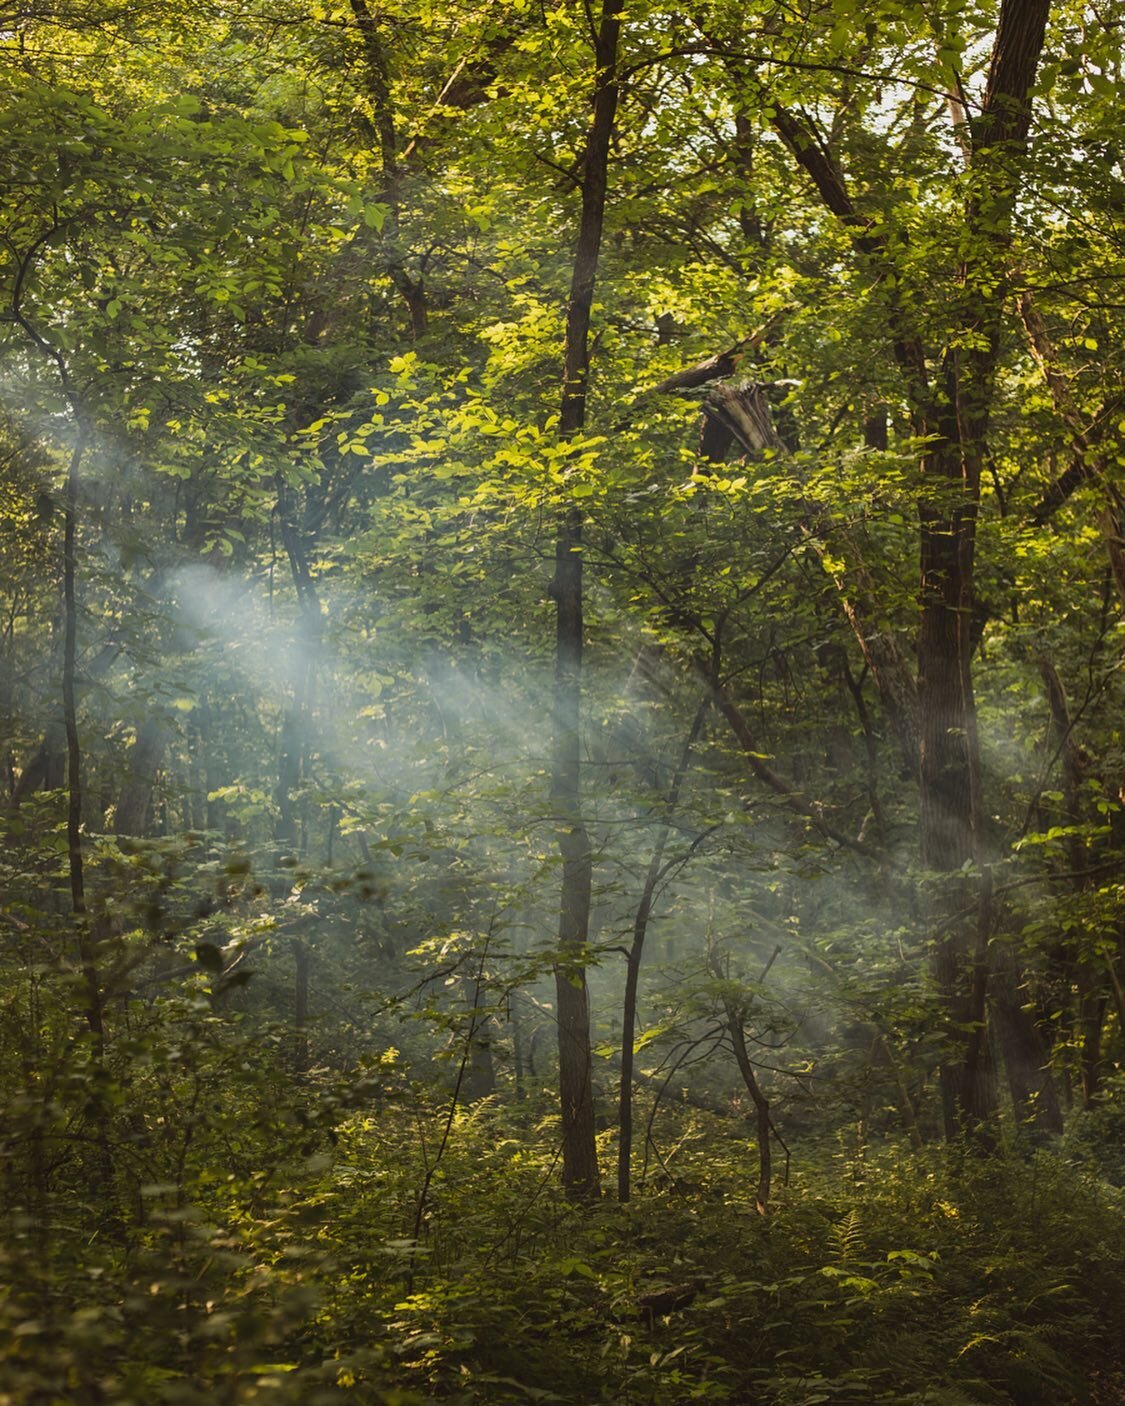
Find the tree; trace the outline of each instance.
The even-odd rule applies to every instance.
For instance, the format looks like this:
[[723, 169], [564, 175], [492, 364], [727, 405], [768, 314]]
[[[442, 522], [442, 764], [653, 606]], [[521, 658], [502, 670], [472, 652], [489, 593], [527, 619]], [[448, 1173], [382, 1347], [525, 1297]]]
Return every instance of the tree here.
[[[560, 1095], [563, 1121], [563, 1181], [577, 1197], [587, 1198], [598, 1195], [599, 1179], [596, 1156], [588, 1006], [584, 971], [592, 884], [592, 856], [589, 836], [582, 818], [580, 794], [582, 648], [584, 640], [582, 508], [567, 508], [557, 543], [555, 575], [551, 590], [557, 607], [555, 747], [551, 799], [558, 809], [563, 870], [556, 997], [559, 1026]], [[566, 441], [580, 434], [585, 426], [590, 366], [590, 322], [608, 191], [610, 150], [618, 101], [618, 51], [622, 22], [621, 0], [603, 0], [594, 51], [593, 111], [582, 157], [582, 204], [567, 313], [563, 392], [558, 433]]]

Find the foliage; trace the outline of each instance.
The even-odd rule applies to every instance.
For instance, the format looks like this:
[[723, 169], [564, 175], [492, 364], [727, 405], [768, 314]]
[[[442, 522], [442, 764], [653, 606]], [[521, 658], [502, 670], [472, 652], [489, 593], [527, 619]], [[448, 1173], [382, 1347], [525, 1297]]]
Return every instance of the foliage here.
[[[625, 6], [583, 432], [559, 438], [562, 355], [596, 72], [588, 6], [348, 0], [284, 14], [271, 6], [29, 2], [0, 23], [0, 1158], [0, 1402], [753, 1402], [1108, 1403], [1125, 1393], [1121, 1259], [1123, 618], [1120, 5], [1056, 4], [1038, 46], [1039, 1], [776, 5]], [[616, 1156], [623, 1030], [636, 1059], [632, 1199], [576, 1206], [561, 1196], [555, 973], [577, 990], [586, 971], [593, 1005], [592, 1082], [603, 1172]], [[586, 940], [561, 953], [555, 577], [559, 522], [582, 525], [581, 810], [595, 863]], [[950, 566], [918, 587], [918, 561], [960, 533], [956, 708], [940, 726], [931, 627]], [[714, 444], [721, 398], [759, 384], [769, 435]], [[993, 92], [1013, 32], [1038, 61], [1025, 92]], [[771, 1122], [772, 1206], [760, 1216], [759, 1097]], [[957, 1070], [972, 1068], [982, 1119], [958, 1119]], [[955, 862], [931, 843], [948, 801]], [[927, 750], [968, 757], [962, 787]]]

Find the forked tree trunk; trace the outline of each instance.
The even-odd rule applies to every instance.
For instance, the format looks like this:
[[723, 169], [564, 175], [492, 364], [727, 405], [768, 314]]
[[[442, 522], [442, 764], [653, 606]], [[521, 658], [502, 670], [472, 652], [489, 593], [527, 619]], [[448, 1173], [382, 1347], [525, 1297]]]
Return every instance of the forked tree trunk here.
[[725, 1007], [728, 1029], [736, 1062], [755, 1109], [759, 1164], [759, 1176], [756, 1191], [756, 1208], [760, 1216], [768, 1216], [772, 1181], [771, 1126], [769, 1103], [757, 1079], [746, 1043], [742, 1012], [732, 1002], [727, 1002]]

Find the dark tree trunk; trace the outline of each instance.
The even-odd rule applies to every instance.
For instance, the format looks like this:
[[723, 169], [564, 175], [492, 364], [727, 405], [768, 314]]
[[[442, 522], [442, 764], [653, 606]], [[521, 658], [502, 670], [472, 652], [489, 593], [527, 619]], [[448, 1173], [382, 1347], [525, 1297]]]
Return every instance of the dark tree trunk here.
[[408, 310], [413, 338], [417, 340], [426, 333], [428, 325], [428, 301], [422, 275], [412, 276], [407, 269], [401, 237], [401, 166], [391, 85], [390, 51], [381, 31], [380, 22], [365, 0], [349, 0], [363, 48], [375, 128], [382, 167], [382, 187], [379, 193], [385, 210], [381, 239], [387, 255], [387, 271]]
[[1017, 1123], [1037, 1137], [1062, 1133], [1062, 1114], [1055, 1082], [1049, 1066], [1046, 1046], [1029, 1004], [1015, 953], [1010, 944], [995, 944], [992, 960], [992, 1007], [1010, 1095]]
[[[42, 744], [24, 766], [11, 796], [15, 806], [38, 789], [61, 790], [66, 783], [67, 755], [68, 743], [65, 706], [61, 706], [47, 723]], [[114, 644], [103, 648], [93, 660], [84, 666], [82, 674], [87, 681], [96, 680], [107, 671], [119, 654], [119, 648]], [[66, 631], [64, 619], [63, 643], [65, 652]], [[77, 666], [75, 672], [75, 686], [77, 689]]]
[[58, 790], [64, 786], [66, 777], [67, 743], [65, 718], [61, 715], [47, 724], [42, 744], [23, 767], [12, 793], [13, 804], [18, 807], [23, 800], [39, 789]]
[[945, 1002], [952, 1040], [963, 1054], [946, 1059], [941, 1071], [944, 1128], [948, 1138], [987, 1126], [996, 1110], [986, 1030], [987, 948], [992, 915], [984, 883], [969, 872], [984, 859], [980, 844], [979, 759], [971, 668], [974, 536], [979, 480], [957, 444], [946, 438], [940, 449], [924, 461], [928, 499], [921, 504], [921, 615], [918, 644], [918, 687], [921, 721], [920, 774], [920, 845], [922, 865], [930, 874], [932, 911], [943, 920], [934, 960], [935, 977]]
[[169, 728], [167, 717], [158, 709], [148, 715], [138, 730], [136, 739], [126, 758], [127, 774], [119, 792], [114, 812], [114, 833], [119, 836], [144, 835], [147, 830], [153, 792], [160, 762], [167, 744]]
[[892, 1045], [886, 1036], [880, 1034], [876, 1036], [874, 1049], [883, 1057], [894, 1082], [897, 1096], [899, 1112], [912, 1147], [916, 1150], [921, 1150], [925, 1144], [917, 1119], [917, 1112]]
[[887, 409], [885, 405], [878, 405], [865, 418], [863, 424], [864, 443], [867, 448], [879, 451], [887, 451], [889, 443]]
[[727, 1002], [726, 1011], [728, 1028], [737, 1065], [755, 1109], [759, 1163], [759, 1177], [756, 1192], [756, 1209], [761, 1216], [768, 1216], [772, 1177], [771, 1134], [772, 1130], [769, 1105], [758, 1081], [747, 1048], [742, 1013]]
[[596, 1154], [590, 1042], [590, 1018], [585, 968], [592, 886], [592, 851], [588, 832], [582, 817], [580, 787], [580, 726], [583, 602], [580, 516], [571, 512], [564, 523], [556, 548], [556, 572], [552, 590], [556, 603], [556, 681], [552, 799], [559, 829], [558, 840], [562, 864], [562, 886], [555, 972], [563, 1152], [563, 1181], [568, 1193], [578, 1198], [597, 1196], [600, 1185]]
[[[987, 953], [991, 921], [989, 883], [970, 876], [984, 864], [979, 825], [979, 758], [971, 671], [975, 527], [980, 494], [980, 470], [991, 405], [1002, 318], [1007, 292], [1011, 218], [1030, 121], [1031, 93], [1044, 38], [1050, 0], [1001, 0], [984, 99], [971, 133], [973, 192], [965, 210], [966, 250], [960, 272], [960, 305], [953, 310], [969, 351], [946, 351], [936, 378], [896, 281], [888, 299], [888, 330], [911, 408], [914, 434], [932, 443], [922, 462], [918, 663], [920, 730], [920, 847], [923, 866], [931, 872], [931, 909], [941, 931], [933, 969], [946, 1006], [951, 1047], [961, 1052], [948, 1060], [941, 1074], [946, 1135], [987, 1124], [994, 1107], [986, 1027]], [[857, 208], [830, 149], [812, 137], [804, 121], [775, 103], [773, 123], [825, 203], [850, 233], [857, 255], [896, 275], [902, 273], [877, 228]]]
[[459, 1093], [460, 1101], [466, 1104], [474, 1103], [496, 1094], [496, 1079], [492, 1045], [494, 1022], [492, 1014], [482, 1005], [488, 996], [480, 974], [476, 978], [463, 981], [464, 995], [470, 1010], [470, 1024], [466, 1065]]
[[[580, 725], [584, 607], [581, 510], [567, 510], [556, 545], [556, 567], [551, 593], [556, 603], [556, 686], [551, 797], [557, 818], [563, 872], [556, 973], [564, 1186], [573, 1198], [593, 1198], [600, 1194], [591, 1073], [589, 1005], [585, 971], [592, 883], [592, 853], [589, 835], [582, 817], [580, 786]], [[584, 149], [581, 216], [566, 318], [566, 343], [559, 433], [565, 439], [581, 432], [585, 424], [589, 368], [589, 328], [607, 198], [609, 153], [618, 103], [617, 60], [623, 0], [603, 0], [595, 48], [594, 110]]]

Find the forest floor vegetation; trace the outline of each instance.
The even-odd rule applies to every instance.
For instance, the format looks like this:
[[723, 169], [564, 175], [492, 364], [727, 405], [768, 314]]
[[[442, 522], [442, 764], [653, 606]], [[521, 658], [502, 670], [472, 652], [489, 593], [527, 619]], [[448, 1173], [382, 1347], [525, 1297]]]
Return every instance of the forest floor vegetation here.
[[[647, 1182], [629, 1204], [567, 1202], [557, 1183], [557, 1119], [491, 1101], [457, 1111], [442, 1142], [448, 1106], [400, 1103], [342, 1117], [330, 1092], [315, 1111], [292, 1094], [198, 1116], [177, 1179], [131, 1186], [118, 1157], [117, 1221], [59, 1175], [46, 1205], [6, 1216], [0, 1402], [8, 1403], [123, 1403], [369, 1402], [387, 1406], [522, 1402], [672, 1406], [694, 1401], [810, 1406], [820, 1403], [926, 1403], [930, 1406], [1108, 1406], [1125, 1398], [1122, 1192], [1094, 1167], [1075, 1134], [1065, 1151], [1010, 1149], [985, 1156], [933, 1146], [916, 1153], [892, 1140], [845, 1148], [843, 1138], [801, 1149], [768, 1220], [755, 1212], [752, 1141], [701, 1115], [669, 1114]], [[254, 1138], [288, 1127], [289, 1154], [269, 1162]]]

